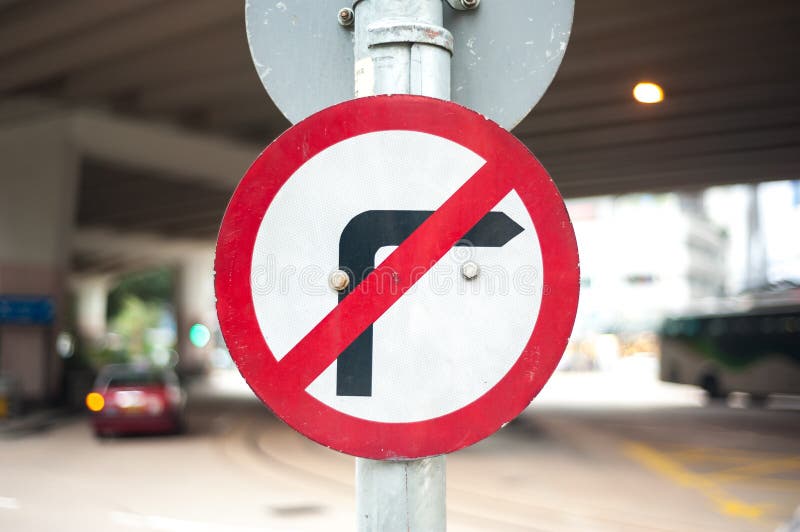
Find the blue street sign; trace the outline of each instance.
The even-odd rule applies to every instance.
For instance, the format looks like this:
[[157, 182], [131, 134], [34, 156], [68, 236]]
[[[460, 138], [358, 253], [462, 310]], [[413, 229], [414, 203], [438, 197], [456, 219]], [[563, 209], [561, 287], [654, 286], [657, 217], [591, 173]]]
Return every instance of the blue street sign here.
[[54, 317], [54, 306], [52, 298], [44, 296], [0, 295], [0, 324], [35, 325], [43, 325], [52, 324]]

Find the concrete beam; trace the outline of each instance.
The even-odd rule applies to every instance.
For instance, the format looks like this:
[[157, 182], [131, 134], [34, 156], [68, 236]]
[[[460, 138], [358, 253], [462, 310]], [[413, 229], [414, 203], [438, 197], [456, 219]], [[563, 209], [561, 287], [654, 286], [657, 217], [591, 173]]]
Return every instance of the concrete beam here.
[[147, 91], [142, 93], [136, 105], [137, 109], [147, 112], [167, 112], [195, 107], [203, 107], [216, 102], [238, 101], [242, 98], [260, 98], [264, 101], [268, 101], [268, 97], [263, 88], [254, 69], [250, 68], [245, 69], [237, 68], [229, 71], [218, 72], [216, 76], [203, 79], [201, 84], [187, 83], [184, 79], [170, 85]]
[[[48, 40], [64, 36], [94, 25], [102, 21], [123, 16], [137, 9], [145, 8], [156, 3], [156, 0], [115, 0], [111, 2], [107, 0], [74, 0], [69, 2], [49, 2], [46, 9], [42, 9], [42, 4], [34, 2], [21, 2], [19, 6], [15, 6], [15, 11], [12, 16], [5, 18], [4, 24], [0, 25], [0, 34], [4, 37], [0, 42], [0, 56], [6, 56], [23, 49], [42, 44]], [[3, 1], [0, 6], [13, 2]]]
[[254, 71], [248, 51], [241, 20], [236, 20], [211, 29], [207, 29], [168, 45], [163, 44], [138, 51], [127, 56], [123, 60], [113, 58], [83, 71], [70, 73], [63, 90], [68, 98], [82, 100], [138, 90], [144, 87], [155, 87], [190, 79], [192, 84], [198, 84], [198, 77], [207, 79], [219, 70], [237, 68]]
[[122, 233], [101, 229], [77, 228], [74, 233], [73, 246], [74, 251], [99, 256], [105, 256], [129, 258], [142, 266], [151, 265], [178, 264], [184, 261], [189, 257], [202, 257], [213, 256], [215, 243], [213, 240], [164, 238], [154, 234], [138, 233]]
[[190, 3], [180, 2], [169, 2], [156, 9], [142, 9], [110, 24], [101, 24], [82, 32], [48, 42], [26, 54], [18, 54], [3, 62], [0, 71], [0, 91], [22, 87], [64, 75], [69, 72], [164, 41], [180, 38], [182, 34], [193, 32], [200, 28], [213, 26], [242, 15], [243, 6], [237, 2], [226, 2], [218, 0], [194, 0]]
[[82, 111], [73, 116], [71, 134], [72, 140], [82, 155], [130, 167], [150, 169], [190, 181], [201, 181], [229, 190], [236, 185], [263, 147], [243, 143], [213, 135], [189, 132], [172, 126], [132, 119], [122, 118], [95, 111]]

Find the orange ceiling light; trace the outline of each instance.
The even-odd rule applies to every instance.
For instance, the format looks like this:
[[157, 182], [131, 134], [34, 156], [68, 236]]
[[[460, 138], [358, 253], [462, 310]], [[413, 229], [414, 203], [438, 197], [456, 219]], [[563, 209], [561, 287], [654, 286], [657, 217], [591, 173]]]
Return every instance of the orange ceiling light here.
[[653, 104], [662, 102], [664, 98], [664, 92], [661, 86], [655, 83], [649, 82], [639, 82], [633, 89], [633, 96], [638, 102], [646, 104]]

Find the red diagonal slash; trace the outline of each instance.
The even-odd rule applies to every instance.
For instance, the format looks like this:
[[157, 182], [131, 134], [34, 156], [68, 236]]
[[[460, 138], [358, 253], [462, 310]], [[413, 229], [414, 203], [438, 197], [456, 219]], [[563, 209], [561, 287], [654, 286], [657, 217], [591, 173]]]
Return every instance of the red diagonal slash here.
[[[513, 189], [510, 180], [498, 175], [494, 167], [488, 162], [482, 167], [371, 273], [343, 300], [281, 359], [278, 366], [282, 383], [290, 390], [303, 390], [321, 374], [359, 335], [385, 312], [434, 265], [488, 212]], [[393, 279], [395, 285], [387, 290], [386, 279]]]

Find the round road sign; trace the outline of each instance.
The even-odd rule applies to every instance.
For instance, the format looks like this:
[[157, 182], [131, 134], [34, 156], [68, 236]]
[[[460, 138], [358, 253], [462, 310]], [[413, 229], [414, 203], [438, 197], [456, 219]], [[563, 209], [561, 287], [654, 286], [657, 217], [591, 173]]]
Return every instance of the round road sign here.
[[[479, 112], [510, 130], [526, 116], [542, 97], [553, 79], [564, 55], [572, 27], [574, 0], [482, 0], [478, 9], [458, 12], [445, 4], [443, 26], [453, 34], [454, 42], [451, 71], [451, 99]], [[312, 8], [306, 0], [248, 0], [246, 4], [247, 35], [253, 61], [263, 85], [276, 105], [293, 124], [333, 104], [354, 98], [353, 27], [342, 27], [337, 21], [337, 12], [349, 3], [341, 0], [315, 0]]]
[[217, 247], [215, 281], [219, 319], [230, 353], [251, 388], [280, 418], [311, 439], [342, 452], [374, 459], [418, 458], [455, 451], [488, 436], [521, 412], [544, 385], [562, 356], [573, 324], [578, 298], [578, 256], [573, 230], [562, 200], [552, 180], [526, 147], [495, 123], [456, 104], [415, 96], [377, 96], [345, 102], [318, 113], [287, 130], [258, 157], [239, 185], [224, 216]]

